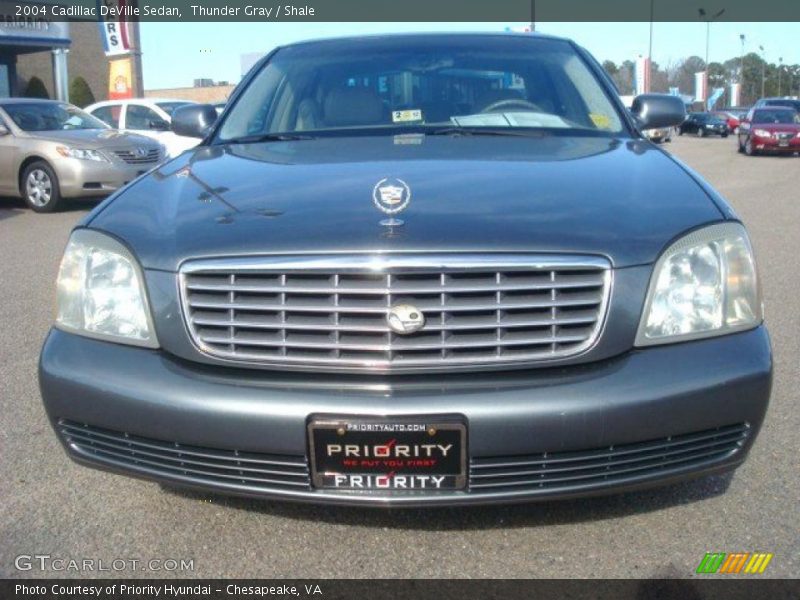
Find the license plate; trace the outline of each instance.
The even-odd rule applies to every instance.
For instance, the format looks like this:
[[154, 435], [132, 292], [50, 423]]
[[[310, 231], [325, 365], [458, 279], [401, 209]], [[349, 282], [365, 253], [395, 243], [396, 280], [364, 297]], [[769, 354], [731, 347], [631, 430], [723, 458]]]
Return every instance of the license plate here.
[[778, 145], [782, 147], [788, 147], [789, 145], [789, 140], [779, 140]]
[[318, 488], [348, 490], [365, 490], [391, 492], [419, 492], [460, 489], [466, 486], [466, 425], [456, 420], [429, 418], [419, 419], [409, 418], [372, 419], [355, 418], [326, 418], [312, 419], [308, 424], [309, 452], [313, 485]]

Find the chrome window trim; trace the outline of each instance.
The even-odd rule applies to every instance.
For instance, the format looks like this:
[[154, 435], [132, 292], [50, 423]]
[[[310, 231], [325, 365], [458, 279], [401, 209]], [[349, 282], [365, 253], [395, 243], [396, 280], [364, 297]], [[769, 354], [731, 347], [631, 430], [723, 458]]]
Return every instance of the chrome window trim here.
[[[219, 363], [234, 366], [305, 372], [394, 374], [421, 373], [449, 373], [461, 371], [517, 369], [538, 367], [581, 356], [594, 348], [605, 330], [613, 285], [613, 269], [610, 260], [599, 256], [582, 255], [523, 253], [490, 253], [478, 254], [456, 253], [364, 253], [318, 254], [264, 255], [243, 257], [190, 259], [180, 265], [178, 275], [178, 290], [184, 327], [193, 347], [201, 354]], [[298, 271], [296, 272], [383, 273], [410, 270], [423, 273], [446, 270], [523, 269], [544, 271], [594, 269], [603, 270], [603, 291], [594, 328], [585, 342], [575, 348], [553, 353], [546, 358], [519, 358], [511, 359], [500, 357], [496, 360], [450, 359], [445, 363], [395, 366], [372, 360], [304, 359], [302, 365], [293, 359], [281, 361], [241, 357], [235, 358], [221, 354], [199, 339], [190, 321], [190, 311], [186, 277], [201, 272], [249, 273]]]

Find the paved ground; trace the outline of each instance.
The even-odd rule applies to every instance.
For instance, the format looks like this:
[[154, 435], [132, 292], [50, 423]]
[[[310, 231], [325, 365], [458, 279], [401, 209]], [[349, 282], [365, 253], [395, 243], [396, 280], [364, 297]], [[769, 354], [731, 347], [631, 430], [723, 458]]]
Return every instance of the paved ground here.
[[748, 462], [732, 477], [710, 478], [671, 488], [607, 498], [488, 509], [383, 512], [309, 507], [163, 492], [159, 486], [74, 466], [63, 454], [44, 416], [35, 379], [38, 350], [53, 318], [54, 276], [70, 228], [93, 204], [80, 202], [69, 212], [41, 216], [22, 209], [21, 201], [0, 200], [0, 459], [0, 576], [42, 575], [40, 571], [15, 572], [14, 557], [20, 554], [48, 554], [57, 557], [111, 560], [117, 558], [193, 558], [196, 576], [333, 577], [460, 577], [689, 576], [706, 551], [768, 551], [776, 554], [766, 574], [787, 577], [800, 573], [800, 457], [797, 433], [800, 429], [797, 391], [800, 387], [800, 268], [800, 158], [747, 158], [735, 152], [733, 140], [680, 138], [666, 147], [710, 180], [732, 203], [749, 226], [759, 258], [776, 359], [776, 382], [766, 424]]

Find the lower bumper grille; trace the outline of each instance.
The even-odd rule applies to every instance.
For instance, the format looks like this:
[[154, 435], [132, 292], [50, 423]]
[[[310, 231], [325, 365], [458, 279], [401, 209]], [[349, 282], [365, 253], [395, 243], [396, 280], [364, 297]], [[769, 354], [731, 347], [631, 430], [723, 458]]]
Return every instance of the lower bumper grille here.
[[[643, 442], [589, 450], [487, 458], [479, 457], [470, 459], [468, 491], [453, 494], [459, 496], [538, 494], [542, 495], [621, 485], [668, 475], [671, 471], [711, 466], [729, 458], [739, 451], [750, 435], [749, 424], [738, 424], [705, 431]], [[57, 426], [59, 433], [74, 452], [92, 461], [149, 476], [181, 481], [192, 485], [276, 494], [283, 492], [314, 497], [306, 457], [265, 454], [204, 448], [145, 438], [60, 419]]]
[[308, 489], [310, 485], [309, 471], [305, 457], [259, 454], [228, 450], [211, 449], [159, 441], [61, 420], [58, 424], [59, 431], [67, 443], [82, 454], [94, 457], [102, 462], [125, 468], [147, 471], [157, 476], [183, 479], [188, 478], [197, 483], [233, 485], [267, 489]]
[[579, 486], [583, 487], [619, 482], [631, 478], [645, 478], [668, 470], [691, 467], [727, 458], [739, 450], [749, 435], [749, 425], [739, 424], [696, 433], [669, 437], [659, 440], [615, 446], [586, 451], [545, 453], [535, 455], [472, 459], [470, 467], [470, 489], [474, 492], [522, 491], [528, 488], [539, 489]]

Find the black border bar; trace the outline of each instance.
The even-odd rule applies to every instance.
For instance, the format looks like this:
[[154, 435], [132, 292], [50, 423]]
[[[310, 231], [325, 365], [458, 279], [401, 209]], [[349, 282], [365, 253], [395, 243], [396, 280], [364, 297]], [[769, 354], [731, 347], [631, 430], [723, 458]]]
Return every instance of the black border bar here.
[[[727, 578], [694, 577], [687, 579], [577, 580], [540, 579], [536, 580], [367, 580], [247, 580], [49, 579], [1, 580], [0, 585], [0, 598], [7, 600], [35, 599], [40, 600], [146, 600], [166, 598], [186, 600], [274, 599], [365, 600], [466, 600], [474, 598], [484, 600], [547, 600], [626, 600], [675, 599], [686, 600], [750, 600], [763, 598], [773, 600], [796, 600], [800, 595], [800, 580], [773, 580], [734, 575]], [[138, 592], [120, 593], [123, 585], [139, 588]]]
[[100, 14], [99, 5], [118, 7], [122, 2], [127, 8], [126, 19], [147, 22], [458, 22], [699, 22], [701, 9], [716, 21], [741, 22], [800, 22], [800, 1], [794, 0], [458, 0], [304, 0], [103, 0], [99, 3], [95, 0], [0, 0], [0, 19], [9, 22], [24, 20], [67, 21], [95, 21], [102, 17], [113, 21], [113, 15]]

